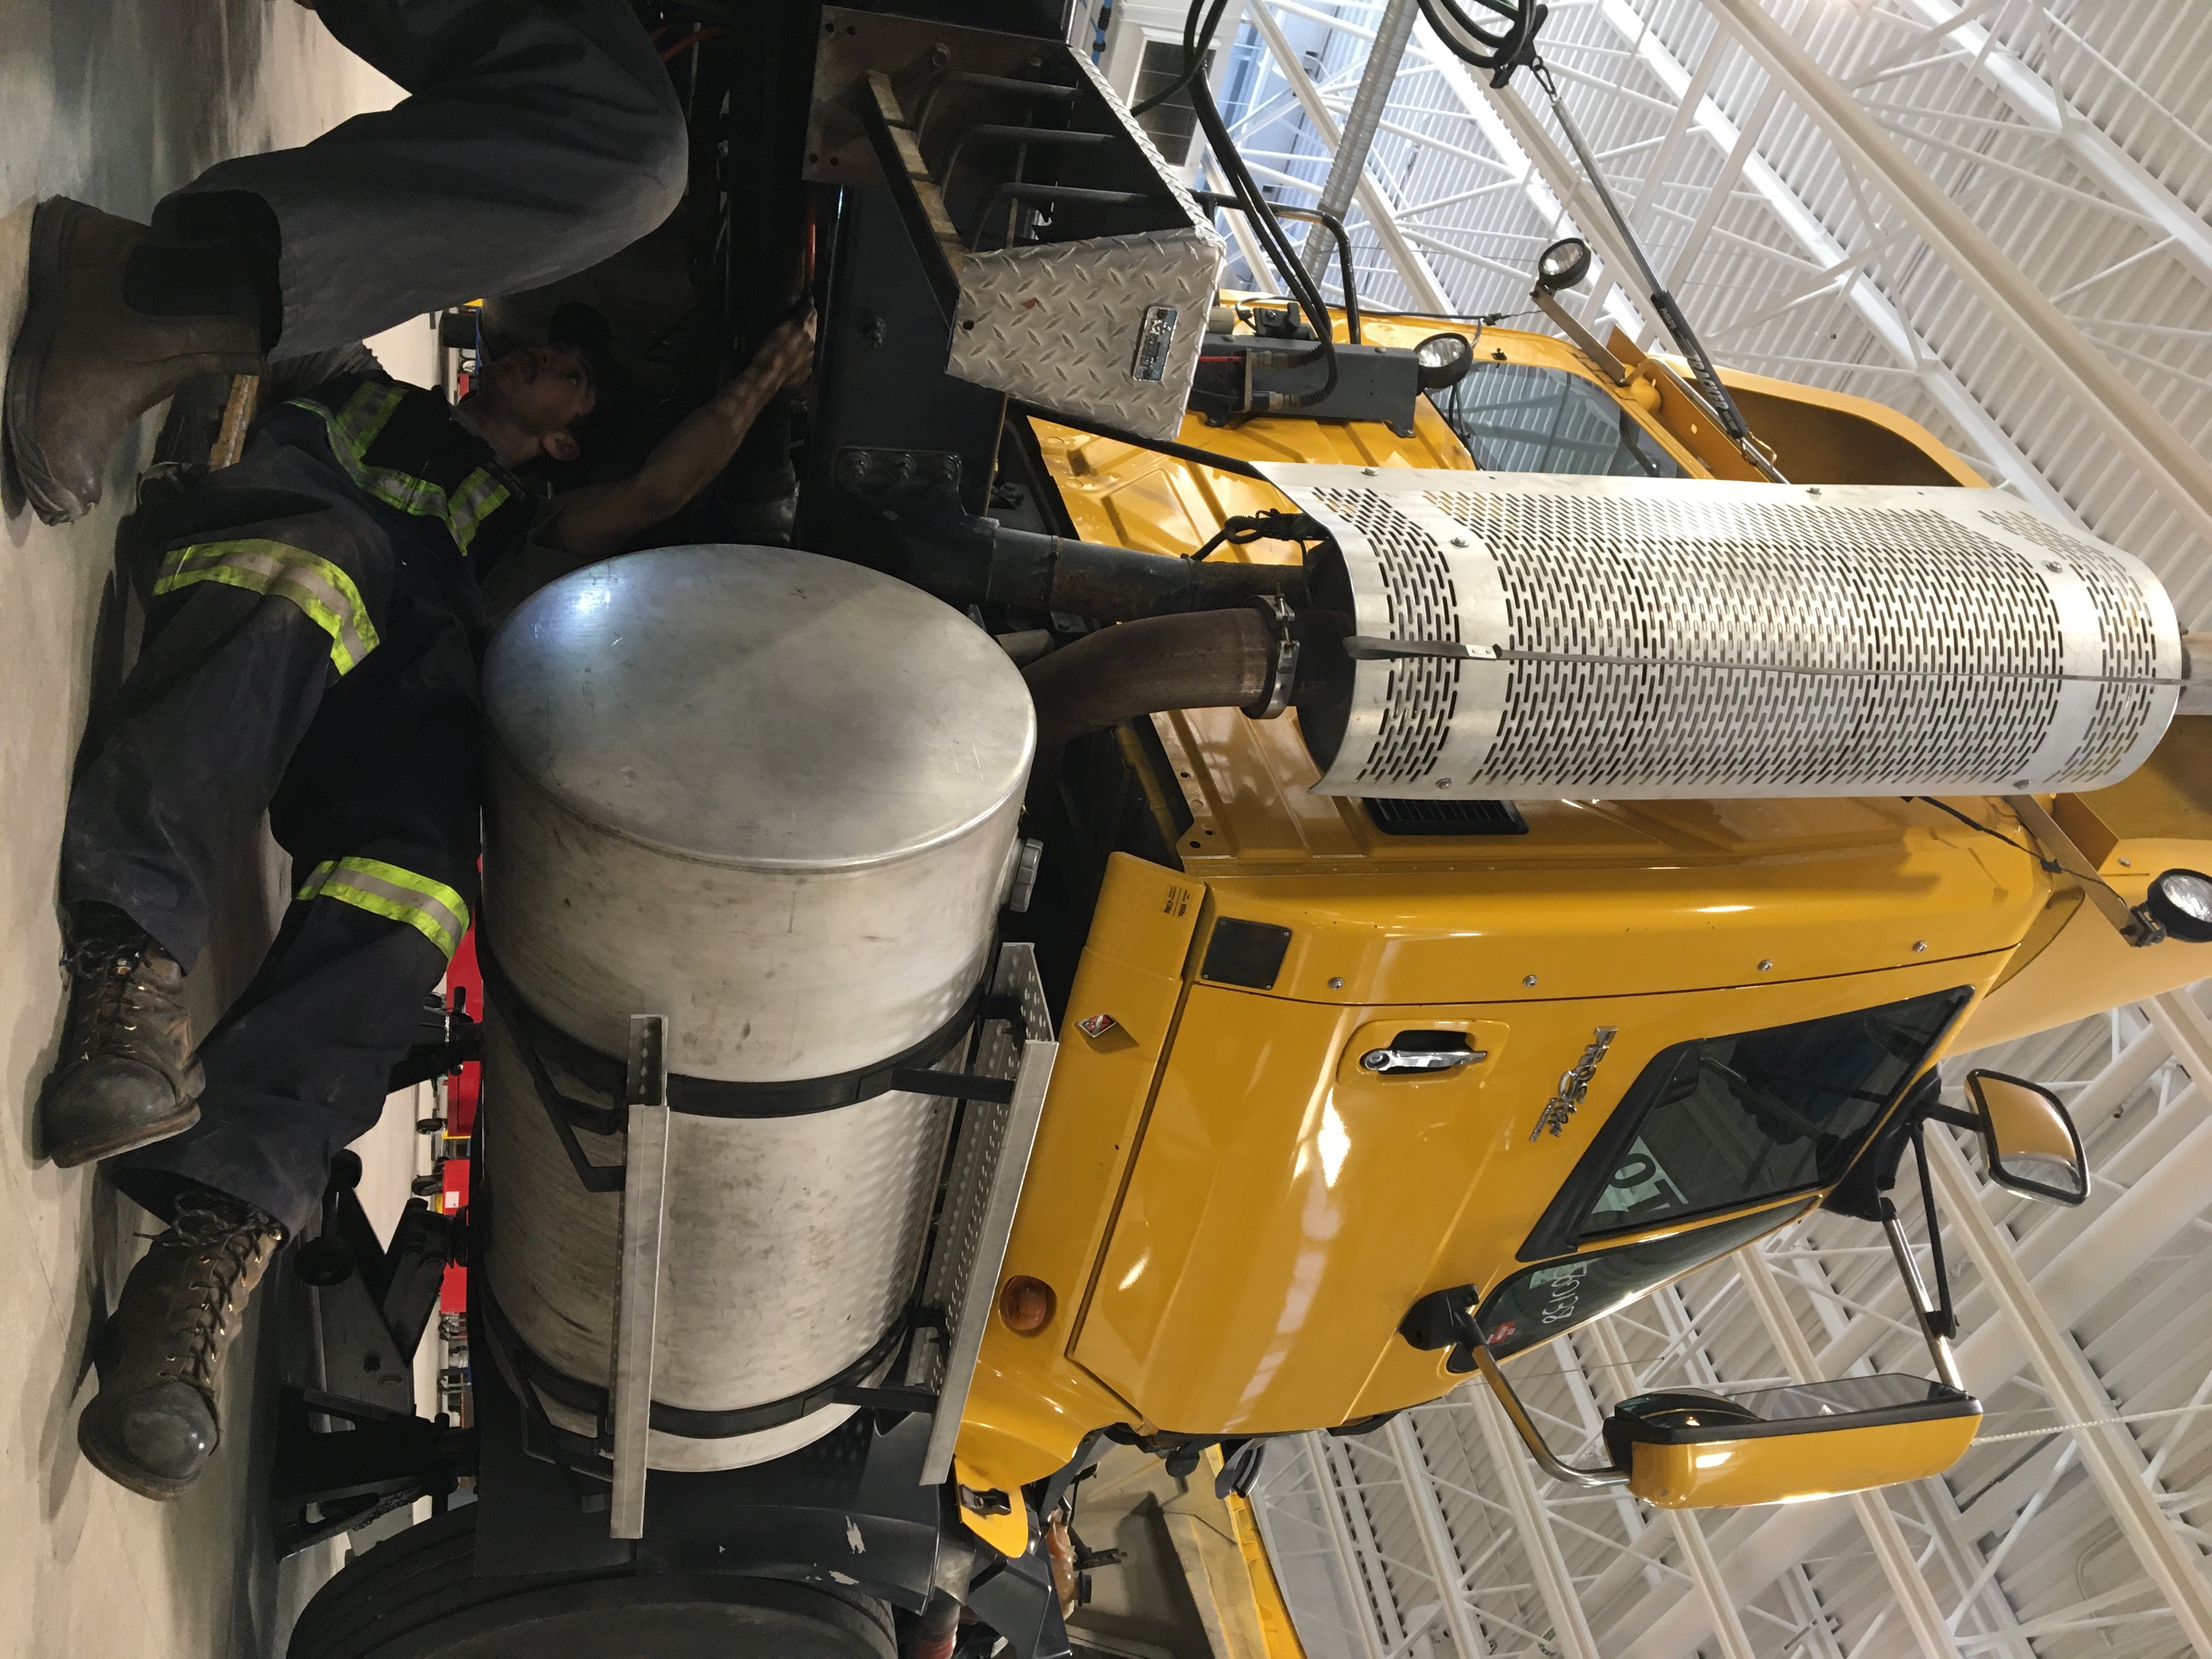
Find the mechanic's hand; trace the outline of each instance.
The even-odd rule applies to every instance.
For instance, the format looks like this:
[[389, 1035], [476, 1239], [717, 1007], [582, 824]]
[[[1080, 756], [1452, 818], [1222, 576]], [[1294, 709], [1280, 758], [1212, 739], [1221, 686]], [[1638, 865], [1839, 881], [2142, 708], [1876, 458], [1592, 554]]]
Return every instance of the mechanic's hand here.
[[745, 372], [772, 392], [797, 386], [810, 376], [813, 366], [816, 331], [815, 315], [811, 304], [802, 315], [783, 321], [767, 337]]

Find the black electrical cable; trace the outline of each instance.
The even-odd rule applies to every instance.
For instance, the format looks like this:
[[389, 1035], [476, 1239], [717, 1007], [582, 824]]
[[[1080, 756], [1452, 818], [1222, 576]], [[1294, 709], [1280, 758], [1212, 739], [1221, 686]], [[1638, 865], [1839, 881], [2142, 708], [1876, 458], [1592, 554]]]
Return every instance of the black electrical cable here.
[[1502, 87], [1514, 69], [1530, 58], [1535, 33], [1544, 21], [1544, 8], [1528, 0], [1511, 6], [1500, 0], [1477, 0], [1479, 3], [1508, 20], [1508, 28], [1495, 35], [1481, 29], [1455, 0], [1418, 0], [1423, 15], [1444, 45], [1462, 60], [1492, 75], [1492, 86]]
[[1111, 423], [1017, 400], [1009, 402], [1008, 409], [1026, 417], [1067, 427], [1121, 443], [1266, 483], [1272, 482], [1250, 461], [1175, 441], [1141, 435]]
[[1263, 539], [1295, 541], [1300, 544], [1302, 552], [1308, 551], [1307, 544], [1327, 539], [1328, 532], [1305, 514], [1264, 508], [1250, 515], [1231, 515], [1208, 540], [1187, 556], [1194, 562], [1203, 561], [1224, 544], [1242, 546]]
[[1228, 0], [1217, 0], [1194, 45], [1186, 36], [1187, 58], [1181, 70], [1164, 88], [1130, 107], [1132, 116], [1140, 116], [1162, 105], [1188, 85], [1203, 64], [1206, 52], [1225, 12]]
[[2036, 860], [2045, 873], [2065, 873], [2064, 866], [2048, 858], [2034, 848], [2025, 846], [1995, 829], [1937, 799], [1923, 795], [1905, 799], [1920, 800], [1953, 817], [1968, 827], [1996, 839]]

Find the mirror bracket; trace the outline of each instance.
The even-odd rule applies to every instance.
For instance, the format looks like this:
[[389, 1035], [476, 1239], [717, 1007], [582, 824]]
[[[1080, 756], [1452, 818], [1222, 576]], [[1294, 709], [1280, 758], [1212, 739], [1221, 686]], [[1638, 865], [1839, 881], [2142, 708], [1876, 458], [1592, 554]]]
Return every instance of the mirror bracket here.
[[[1884, 1231], [1906, 1287], [1908, 1297], [1941, 1381], [1962, 1393], [1966, 1392], [1948, 1334], [1937, 1328], [1947, 1321], [1942, 1310], [1932, 1305], [1917, 1265], [1912, 1257], [1910, 1242], [1893, 1206], [1885, 1205]], [[1931, 1228], [1938, 1224], [1930, 1214]]]
[[1565, 1463], [1553, 1452], [1486, 1346], [1478, 1342], [1472, 1346], [1473, 1358], [1531, 1455], [1548, 1476], [1566, 1485], [1585, 1489], [1598, 1490], [1627, 1486], [1630, 1473], [1613, 1467], [1594, 1470], [1576, 1468]]
[[2167, 936], [2166, 927], [2143, 906], [2130, 907], [2047, 811], [2032, 795], [2018, 794], [2002, 798], [2043, 851], [2046, 864], [2075, 880], [2093, 905], [2132, 947], [2143, 948], [2162, 942]]

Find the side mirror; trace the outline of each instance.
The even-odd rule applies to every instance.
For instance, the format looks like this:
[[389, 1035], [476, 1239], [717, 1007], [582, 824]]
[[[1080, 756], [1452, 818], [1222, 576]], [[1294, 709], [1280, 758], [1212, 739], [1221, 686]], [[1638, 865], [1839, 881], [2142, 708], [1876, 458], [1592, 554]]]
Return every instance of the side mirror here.
[[1604, 1440], [1616, 1468], [1626, 1473], [1630, 1492], [1656, 1506], [1674, 1509], [1739, 1506], [1799, 1501], [1925, 1478], [1945, 1472], [1961, 1455], [1980, 1425], [1982, 1407], [1972, 1396], [1946, 1384], [1903, 1375], [1879, 1374], [1721, 1395], [1691, 1389], [1656, 1393], [1625, 1400], [1604, 1425]]
[[1969, 1073], [1965, 1085], [1986, 1150], [1990, 1181], [2025, 1196], [2071, 1206], [2083, 1203], [2088, 1193], [2088, 1176], [2081, 1142], [2068, 1112], [2051, 1090], [2021, 1079], [1984, 1069]]

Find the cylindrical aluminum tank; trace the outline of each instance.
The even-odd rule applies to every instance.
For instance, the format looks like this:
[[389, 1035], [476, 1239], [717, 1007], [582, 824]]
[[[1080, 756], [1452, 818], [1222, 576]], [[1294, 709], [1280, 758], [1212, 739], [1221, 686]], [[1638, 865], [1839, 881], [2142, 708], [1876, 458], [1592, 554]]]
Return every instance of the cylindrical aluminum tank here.
[[[712, 1080], [789, 1084], [879, 1066], [943, 1029], [981, 979], [1012, 866], [1036, 723], [1022, 679], [994, 641], [955, 610], [903, 583], [853, 564], [787, 549], [696, 546], [631, 555], [578, 572], [532, 596], [499, 630], [485, 661], [488, 790], [483, 938], [514, 994], [559, 1033], [609, 1057], [623, 1054], [633, 1014], [665, 1016], [670, 1073]], [[724, 1413], [787, 1401], [851, 1370], [888, 1336], [911, 1291], [951, 1116], [946, 1102], [896, 1091], [801, 1116], [672, 1116], [653, 1395], [660, 1406]], [[522, 1059], [515, 1023], [489, 1009], [483, 1105], [489, 1233], [483, 1267], [500, 1314], [537, 1369], [559, 1374], [538, 1393], [556, 1425], [590, 1434], [597, 1425], [562, 1378], [603, 1391], [611, 1374], [621, 1196], [584, 1190]], [[853, 1408], [830, 1405], [778, 1427], [714, 1439], [653, 1432], [654, 1468], [737, 1468], [793, 1450], [837, 1426]], [[621, 1136], [578, 1135], [593, 1162], [620, 1162]], [[555, 1065], [559, 1086], [579, 1099], [611, 1103]]]

